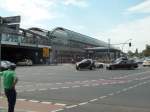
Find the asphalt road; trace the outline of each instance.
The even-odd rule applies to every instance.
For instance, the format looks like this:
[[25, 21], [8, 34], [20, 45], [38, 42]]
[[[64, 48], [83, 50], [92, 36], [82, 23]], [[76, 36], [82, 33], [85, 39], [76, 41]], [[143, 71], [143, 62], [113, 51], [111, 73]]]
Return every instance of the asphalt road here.
[[103, 69], [89, 70], [83, 70], [77, 71], [74, 65], [66, 64], [67, 65], [49, 66], [44, 66], [22, 67], [18, 67], [16, 71], [19, 78], [19, 83], [17, 84], [18, 98], [34, 100], [57, 103], [66, 104], [65, 108], [57, 111], [64, 112], [150, 112], [150, 69], [146, 67], [145, 68], [141, 67], [137, 69], [133, 70], [107, 70]]

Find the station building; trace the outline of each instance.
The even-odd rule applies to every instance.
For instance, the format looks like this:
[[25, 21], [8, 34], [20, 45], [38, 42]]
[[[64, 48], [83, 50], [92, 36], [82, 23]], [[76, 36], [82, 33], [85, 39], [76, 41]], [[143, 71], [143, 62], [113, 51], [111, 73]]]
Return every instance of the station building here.
[[38, 28], [32, 27], [34, 28], [25, 29], [19, 28], [19, 31], [16, 33], [12, 33], [11, 29], [10, 29], [6, 27], [1, 27], [0, 30], [3, 30], [1, 34], [1, 56], [2, 60], [9, 60], [16, 63], [17, 62], [22, 59], [30, 59], [32, 60], [34, 64], [47, 63], [56, 63], [54, 62], [61, 63], [67, 63], [79, 61], [84, 58], [101, 59], [105, 60], [106, 59], [111, 58], [115, 58], [119, 57], [120, 51], [112, 46], [108, 45], [108, 43], [99, 40], [79, 33], [60, 27], [58, 27], [50, 31]]

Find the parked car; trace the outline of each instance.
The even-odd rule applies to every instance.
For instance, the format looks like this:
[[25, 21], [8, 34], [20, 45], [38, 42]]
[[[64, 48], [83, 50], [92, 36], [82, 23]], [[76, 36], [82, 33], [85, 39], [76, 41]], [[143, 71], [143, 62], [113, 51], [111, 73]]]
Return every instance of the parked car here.
[[90, 69], [91, 70], [95, 68], [95, 64], [93, 60], [91, 59], [84, 59], [81, 61], [76, 63], [76, 68], [77, 70], [82, 69]]
[[22, 60], [17, 62], [17, 65], [24, 66], [32, 66], [33, 64], [32, 60], [30, 59], [22, 59]]
[[107, 69], [111, 70], [116, 69], [134, 69], [138, 67], [138, 64], [133, 60], [120, 60], [118, 61], [117, 59], [116, 61], [112, 63], [107, 65], [106, 68]]
[[146, 59], [144, 60], [142, 65], [145, 67], [146, 66], [150, 66], [150, 59]]
[[9, 61], [3, 61], [5, 60], [1, 61], [1, 70], [3, 71], [9, 69], [11, 67], [12, 67], [16, 68], [16, 64]]

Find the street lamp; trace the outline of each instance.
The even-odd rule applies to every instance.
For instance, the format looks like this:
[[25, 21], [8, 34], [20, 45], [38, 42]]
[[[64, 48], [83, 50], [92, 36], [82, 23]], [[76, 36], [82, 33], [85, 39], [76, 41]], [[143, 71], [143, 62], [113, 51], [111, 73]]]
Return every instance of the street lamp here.
[[110, 62], [110, 38], [108, 38], [108, 58]]

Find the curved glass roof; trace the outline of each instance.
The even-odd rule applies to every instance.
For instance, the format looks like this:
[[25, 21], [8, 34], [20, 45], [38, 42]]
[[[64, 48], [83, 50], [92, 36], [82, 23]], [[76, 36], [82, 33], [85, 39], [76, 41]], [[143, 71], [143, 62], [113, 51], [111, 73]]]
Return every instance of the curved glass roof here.
[[60, 27], [58, 27], [52, 30], [52, 34], [59, 38], [63, 38], [64, 40], [64, 38], [68, 40], [72, 40], [80, 42], [89, 44], [101, 47], [102, 45], [102, 47], [106, 47], [109, 45], [107, 43], [91, 37], [89, 36], [84, 35], [70, 30]]

